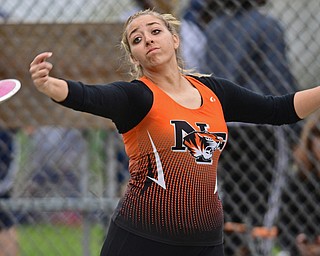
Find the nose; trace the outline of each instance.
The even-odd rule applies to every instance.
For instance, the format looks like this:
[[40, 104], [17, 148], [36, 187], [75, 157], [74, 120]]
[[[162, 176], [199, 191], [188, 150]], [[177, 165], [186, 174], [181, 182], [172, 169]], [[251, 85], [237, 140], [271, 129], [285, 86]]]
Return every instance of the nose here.
[[145, 39], [146, 41], [146, 45], [149, 45], [154, 43], [154, 40], [149, 36], [148, 35]]

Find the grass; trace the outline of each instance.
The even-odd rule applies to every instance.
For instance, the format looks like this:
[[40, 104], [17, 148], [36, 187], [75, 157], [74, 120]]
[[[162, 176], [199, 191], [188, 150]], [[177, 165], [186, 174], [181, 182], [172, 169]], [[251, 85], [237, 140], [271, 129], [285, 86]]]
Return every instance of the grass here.
[[[18, 236], [20, 247], [20, 256], [38, 256], [42, 255], [51, 256], [64, 256], [75, 255], [79, 256], [84, 255], [83, 243], [84, 240], [83, 227], [81, 226], [52, 225], [48, 224], [37, 224], [35, 225], [22, 225], [18, 227]], [[104, 235], [104, 231], [100, 225], [96, 225], [91, 227], [89, 238], [89, 249], [90, 255], [99, 255], [103, 241]]]

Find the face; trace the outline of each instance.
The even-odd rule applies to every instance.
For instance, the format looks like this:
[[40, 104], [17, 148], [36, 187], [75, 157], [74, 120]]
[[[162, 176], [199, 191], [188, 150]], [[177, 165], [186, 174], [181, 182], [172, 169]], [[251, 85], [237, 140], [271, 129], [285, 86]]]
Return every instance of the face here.
[[168, 29], [162, 20], [152, 15], [143, 15], [136, 18], [128, 25], [127, 30], [127, 36], [130, 48], [132, 61], [135, 64], [141, 66], [143, 70], [154, 69], [161, 65], [171, 63], [176, 63], [176, 51], [179, 46], [179, 39], [177, 35], [173, 35]]

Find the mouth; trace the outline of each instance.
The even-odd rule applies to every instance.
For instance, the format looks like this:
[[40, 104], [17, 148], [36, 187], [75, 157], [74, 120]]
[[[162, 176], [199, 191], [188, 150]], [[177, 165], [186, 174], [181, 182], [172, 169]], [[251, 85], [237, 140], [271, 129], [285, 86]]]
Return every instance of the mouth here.
[[147, 55], [152, 52], [155, 52], [153, 51], [160, 49], [158, 48], [152, 48], [147, 51]]

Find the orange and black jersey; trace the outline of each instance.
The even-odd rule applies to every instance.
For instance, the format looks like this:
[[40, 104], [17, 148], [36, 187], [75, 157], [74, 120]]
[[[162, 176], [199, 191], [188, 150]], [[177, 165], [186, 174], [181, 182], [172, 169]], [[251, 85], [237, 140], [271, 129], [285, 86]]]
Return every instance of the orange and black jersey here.
[[258, 95], [226, 80], [212, 77], [195, 77], [187, 76], [188, 80], [197, 88], [202, 97], [202, 105], [197, 109], [189, 109], [182, 106], [177, 103], [145, 77], [131, 82], [119, 82], [106, 85], [88, 86], [78, 82], [68, 81], [69, 93], [65, 101], [61, 103], [65, 106], [111, 119], [122, 134], [126, 150], [129, 157], [129, 169], [131, 177], [125, 194], [118, 206], [113, 217], [114, 222], [126, 230], [153, 240], [178, 245], [216, 245], [222, 243], [223, 223], [223, 212], [217, 189], [217, 172], [218, 160], [227, 140], [227, 129], [226, 122], [233, 121], [274, 124], [278, 125], [295, 122], [299, 120], [294, 110], [293, 103], [293, 94], [278, 97]]

